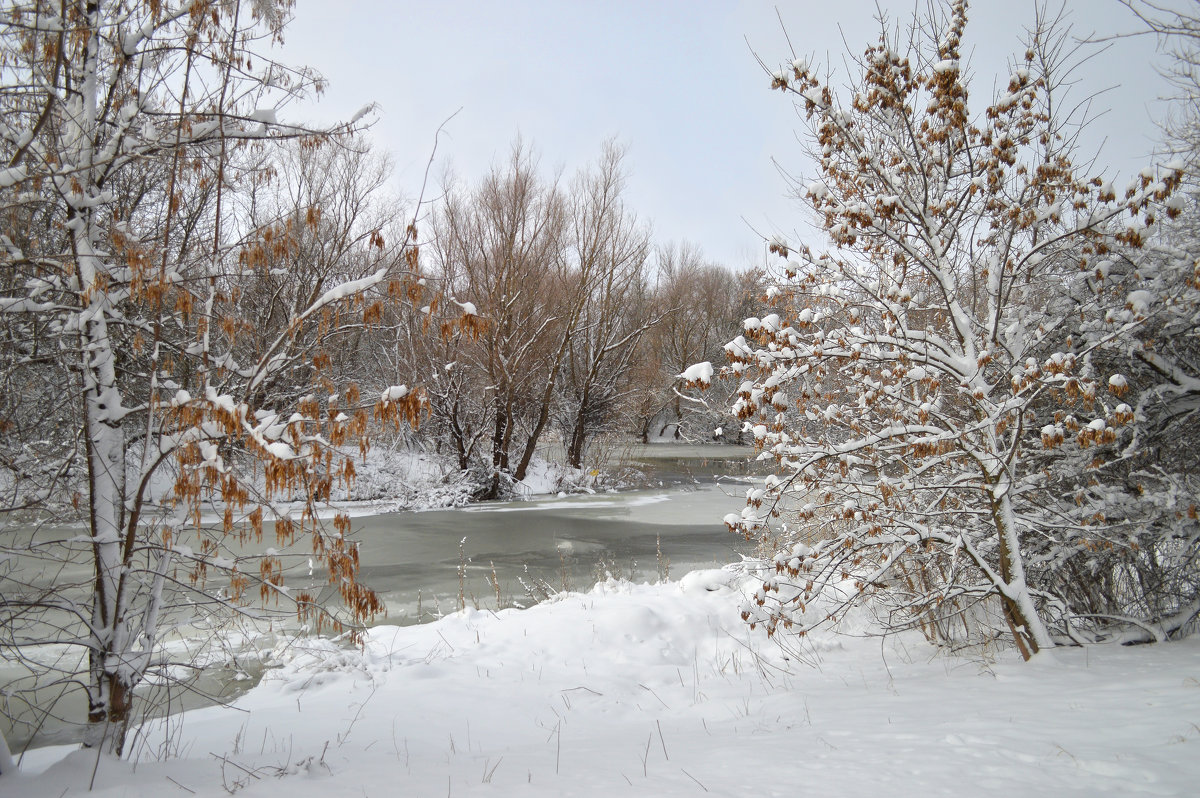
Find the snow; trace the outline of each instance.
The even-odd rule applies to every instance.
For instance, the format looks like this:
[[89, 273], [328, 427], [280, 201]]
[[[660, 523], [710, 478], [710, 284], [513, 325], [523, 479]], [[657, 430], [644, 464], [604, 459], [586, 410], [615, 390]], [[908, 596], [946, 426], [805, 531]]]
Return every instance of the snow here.
[[[575, 500], [570, 503], [571, 510], [575, 511], [583, 509], [601, 511], [588, 516], [592, 519], [603, 519], [613, 513], [625, 517], [631, 509], [669, 502], [672, 497], [667, 493], [651, 493], [653, 494], [632, 497], [628, 494], [620, 494], [619, 501], [611, 496], [598, 498], [594, 500]], [[563, 505], [560, 499], [565, 498], [568, 494], [561, 492], [546, 500], [542, 501], [527, 499], [479, 503], [461, 509], [463, 513], [493, 513], [555, 511], [561, 510]], [[533, 495], [552, 496], [549, 490], [529, 494]]]
[[54, 308], [54, 303], [50, 302], [42, 303], [35, 302], [28, 298], [20, 297], [0, 297], [0, 312], [5, 313], [37, 313]]
[[23, 165], [8, 167], [0, 170], [0, 189], [12, 187], [26, 179], [27, 175], [27, 167]]
[[1143, 290], [1135, 290], [1128, 294], [1125, 306], [1139, 316], [1145, 316], [1149, 311], [1149, 307], [1154, 301], [1154, 296], [1149, 291]]
[[273, 125], [277, 123], [277, 111], [273, 108], [259, 108], [252, 112], [249, 117], [252, 121], [256, 121], [268, 125]]
[[402, 385], [391, 386], [384, 390], [381, 395], [381, 401], [385, 406], [389, 403], [398, 401], [406, 396], [409, 392], [407, 386], [402, 384]]
[[[297, 642], [270, 652], [265, 680], [231, 706], [189, 711], [166, 726], [149, 724], [132, 762], [100, 761], [95, 796], [225, 795], [324, 798], [329, 795], [658, 795], [796, 795], [798, 790], [847, 798], [884, 795], [1191, 795], [1198, 776], [1200, 639], [1151, 646], [1053, 650], [1026, 664], [1008, 650], [986, 650], [963, 658], [933, 651], [915, 632], [885, 641], [858, 635], [873, 624], [865, 613], [847, 619], [843, 634], [818, 629], [790, 654], [740, 622], [737, 608], [757, 582], [730, 568], [689, 573], [678, 582], [643, 586], [613, 581], [524, 610], [465, 611], [419, 627], [375, 627], [362, 651], [319, 640]], [[5, 798], [84, 793], [97, 763], [94, 753], [59, 748], [30, 751], [18, 777], [2, 779]], [[154, 761], [158, 750], [171, 750], [177, 758]]]
[[236, 404], [232, 396], [220, 394], [211, 386], [207, 386], [205, 390], [206, 400], [211, 403], [214, 407], [227, 413], [234, 416], [236, 409]]
[[267, 444], [266, 448], [272, 457], [281, 460], [288, 460], [295, 457], [295, 453], [292, 447], [287, 443], [280, 441], [275, 441]]
[[[459, 472], [455, 463], [444, 457], [382, 445], [372, 449], [371, 456], [364, 462], [356, 464], [357, 476], [350, 491], [341, 486], [334, 489], [333, 497], [338, 507], [357, 512], [380, 512], [407, 509], [415, 510], [466, 506], [481, 485], [468, 474]], [[524, 481], [512, 485], [513, 493], [525, 502], [536, 496], [552, 496], [560, 492], [593, 492], [610, 476], [594, 470], [568, 468], [534, 455]], [[478, 510], [500, 507], [503, 503], [489, 503], [469, 509]], [[529, 509], [529, 505], [523, 502], [522, 509]], [[367, 506], [354, 508], [365, 502]]]
[[374, 103], [370, 103], [360, 108], [350, 119], [349, 124], [352, 125], [356, 124], [366, 116], [373, 113], [377, 110], [377, 105]]
[[706, 361], [691, 365], [679, 375], [686, 383], [706, 386], [710, 384], [714, 373], [714, 369], [711, 362]]

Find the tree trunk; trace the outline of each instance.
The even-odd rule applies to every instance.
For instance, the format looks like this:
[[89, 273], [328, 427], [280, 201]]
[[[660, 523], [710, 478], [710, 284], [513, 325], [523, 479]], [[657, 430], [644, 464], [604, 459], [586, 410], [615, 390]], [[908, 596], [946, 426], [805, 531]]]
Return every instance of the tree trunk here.
[[466, 471], [470, 464], [470, 455], [466, 443], [466, 436], [459, 421], [460, 403], [456, 400], [453, 405], [450, 422], [452, 439], [454, 443], [460, 471]]
[[119, 673], [105, 672], [104, 662], [107, 658], [107, 652], [93, 650], [91, 654], [93, 674], [98, 670], [102, 672], [100, 684], [101, 689], [98, 700], [89, 696], [88, 728], [85, 732], [84, 747], [99, 748], [119, 758], [123, 753], [125, 739], [131, 717], [133, 697], [132, 687], [126, 684]]
[[1043, 648], [1054, 647], [1054, 642], [1037, 611], [1035, 603], [1027, 585], [1015, 520], [1008, 491], [1009, 487], [1007, 479], [1001, 475], [994, 477], [988, 475], [987, 479], [990, 484], [991, 510], [999, 544], [999, 556], [1000, 574], [1004, 584], [999, 586], [1004, 614], [1013, 632], [1017, 646], [1026, 660]]
[[555, 381], [551, 378], [543, 395], [538, 417], [533, 428], [528, 437], [520, 460], [514, 475], [515, 480], [520, 481], [524, 479], [538, 442], [548, 419], [552, 393]]
[[479, 498], [486, 500], [491, 500], [500, 498], [501, 474], [508, 470], [508, 463], [507, 446], [511, 421], [505, 402], [498, 396], [495, 402], [495, 420], [492, 439], [492, 456], [491, 461], [492, 471], [489, 483]]
[[578, 316], [581, 303], [577, 303], [569, 318], [569, 325], [563, 336], [548, 374], [547, 383], [542, 395], [538, 418], [528, 440], [514, 476], [517, 481], [523, 481], [541, 435], [547, 422], [555, 388], [565, 355], [572, 340], [574, 323]]
[[[97, 310], [82, 332], [84, 437], [88, 470], [88, 506], [94, 570], [88, 688], [89, 726], [84, 743], [91, 746], [103, 745], [110, 753], [121, 754], [132, 698], [131, 687], [141, 675], [132, 671], [120, 676], [113, 668], [127, 666], [125, 649], [131, 642], [125, 623], [121, 580], [125, 565], [121, 534], [125, 524], [125, 442], [119, 419], [121, 400], [115, 369], [115, 357], [99, 292], [88, 308]], [[103, 264], [91, 247], [95, 236], [90, 208], [73, 217], [75, 224], [74, 250], [83, 286], [98, 285], [104, 278]]]
[[534, 427], [528, 438], [514, 476], [515, 481], [520, 481], [524, 479], [541, 434], [548, 419], [548, 405], [544, 403]]
[[[570, 466], [577, 469], [582, 467], [582, 459], [586, 441], [585, 406], [581, 405], [577, 415], [567, 452], [567, 461]], [[643, 431], [643, 442], [645, 442], [645, 431]]]
[[498, 398], [495, 404], [495, 414], [492, 444], [492, 466], [495, 471], [507, 469], [508, 461], [506, 443], [508, 435], [508, 427], [510, 422], [504, 402]]

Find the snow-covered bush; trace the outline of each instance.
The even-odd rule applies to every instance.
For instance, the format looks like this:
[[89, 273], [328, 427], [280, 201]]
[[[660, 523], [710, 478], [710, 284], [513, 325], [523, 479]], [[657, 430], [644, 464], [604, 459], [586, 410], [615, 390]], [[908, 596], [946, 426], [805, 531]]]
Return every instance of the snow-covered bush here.
[[[280, 124], [275, 109], [320, 86], [317, 74], [276, 64], [266, 51], [290, 15], [292, 0], [9, 3], [0, 24], [0, 270], [0, 513], [0, 645], [6, 658], [28, 668], [31, 681], [74, 687], [87, 695], [87, 744], [120, 753], [139, 687], [147, 676], [174, 672], [162, 638], [173, 629], [262, 600], [261, 612], [310, 620], [315, 627], [358, 627], [383, 605], [357, 578], [358, 554], [345, 515], [323, 525], [316, 508], [354, 476], [357, 454], [367, 451], [371, 410], [382, 423], [416, 422], [422, 403], [419, 392], [397, 385], [367, 396], [335, 369], [335, 358], [381, 322], [383, 304], [417, 297], [415, 228], [400, 223], [396, 236], [368, 216], [370, 187], [381, 178], [347, 153], [359, 120], [328, 130]], [[75, 535], [49, 540], [25, 519], [40, 517], [81, 526]], [[288, 564], [315, 562], [331, 586], [287, 580]], [[295, 181], [268, 204], [264, 187], [286, 173]], [[36, 656], [48, 643], [74, 650], [48, 665]], [[293, 516], [272, 502], [298, 494], [304, 500]], [[283, 139], [301, 166], [288, 172]], [[341, 601], [336, 609], [319, 598], [323, 592]]]
[[1050, 513], [1079, 531], [1069, 544], [1039, 536], [1028, 541], [1033, 580], [1064, 599], [1076, 620], [1074, 627], [1089, 639], [1159, 640], [1184, 630], [1200, 608], [1200, 522], [1197, 517], [1200, 453], [1200, 379], [1196, 327], [1200, 319], [1200, 251], [1194, 239], [1195, 211], [1189, 208], [1186, 214], [1166, 224], [1142, 249], [1114, 248], [1076, 288], [1079, 307], [1069, 312], [1073, 349], [1083, 372], [1096, 377], [1097, 404], [1109, 408], [1110, 419], [1082, 418], [1060, 410], [1052, 400], [1039, 404], [1032, 428], [1039, 428], [1045, 449], [1032, 459], [1046, 482], [1044, 503]]
[[[1112, 546], [1134, 551], [1137, 542], [1103, 517], [1068, 511], [1074, 497], [1057, 495], [1065, 462], [1083, 464], [1100, 447], [1112, 445], [1137, 414], [1120, 395], [1128, 376], [1093, 354], [1142, 327], [1155, 299], [1152, 286], [1133, 286], [1112, 315], [1106, 294], [1088, 290], [1087, 279], [1120, 252], [1135, 252], [1147, 240], [1182, 177], [1179, 163], [1147, 169], [1121, 188], [1075, 168], [1060, 94], [1071, 63], [1068, 34], [1039, 19], [1002, 90], [981, 113], [971, 113], [962, 56], [967, 4], [957, 1], [915, 24], [907, 41], [896, 41], [888, 28], [857, 62], [859, 73], [843, 93], [801, 58], [772, 74], [772, 86], [794, 98], [819, 176], [798, 189], [835, 248], [825, 253], [779, 238], [770, 247], [780, 258], [764, 316], [746, 319], [741, 334], [725, 347], [740, 394], [732, 410], [779, 470], [727, 524], [765, 546], [776, 567], [744, 614], [770, 631], [807, 630], [868, 596], [888, 613], [891, 628], [918, 626], [936, 640], [1011, 635], [1025, 656], [1061, 642], [1099, 637], [1104, 627], [1078, 599], [1079, 552]], [[818, 596], [837, 596], [833, 611], [815, 619], [803, 612]], [[1152, 627], [1157, 609], [1144, 605], [1131, 622]], [[1092, 338], [1078, 334], [1079, 319], [1102, 319]]]

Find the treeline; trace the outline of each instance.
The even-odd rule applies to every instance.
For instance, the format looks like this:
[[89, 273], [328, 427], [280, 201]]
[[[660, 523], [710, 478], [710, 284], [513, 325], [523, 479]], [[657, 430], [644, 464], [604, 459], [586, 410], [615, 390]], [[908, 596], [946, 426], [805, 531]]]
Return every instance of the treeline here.
[[[413, 264], [420, 288], [409, 301], [389, 304], [383, 320], [351, 350], [342, 351], [340, 367], [349, 377], [377, 375], [377, 382], [399, 374], [418, 385], [427, 411], [418, 429], [404, 433], [407, 441], [443, 456], [478, 485], [479, 497], [497, 498], [526, 477], [537, 452], [552, 444], [569, 468], [582, 468], [598, 439], [712, 441], [727, 403], [685, 396], [679, 374], [696, 361], [722, 359], [726, 333], [753, 309], [761, 274], [751, 269], [739, 273], [708, 260], [693, 244], [655, 244], [650, 227], [627, 202], [623, 149], [609, 141], [595, 160], [567, 179], [544, 175], [531, 148], [517, 142], [506, 159], [474, 182], [452, 181], [422, 222], [420, 258]], [[367, 169], [372, 158], [343, 150], [343, 169], [322, 165], [313, 176]], [[342, 180], [350, 192], [379, 185], [378, 180]], [[290, 280], [307, 279], [310, 270], [294, 260]], [[333, 203], [371, 204], [375, 191]]]

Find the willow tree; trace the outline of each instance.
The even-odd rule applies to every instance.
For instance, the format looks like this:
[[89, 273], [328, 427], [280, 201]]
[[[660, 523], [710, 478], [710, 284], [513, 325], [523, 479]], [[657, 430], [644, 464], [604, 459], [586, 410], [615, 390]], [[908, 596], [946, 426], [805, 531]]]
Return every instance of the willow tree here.
[[1072, 638], [1077, 622], [1068, 599], [1038, 566], [1058, 551], [1095, 542], [1103, 522], [1061, 514], [1043, 469], [1045, 453], [1062, 443], [1079, 448], [1108, 442], [1133, 415], [1089, 354], [1145, 318], [1134, 309], [1092, 339], [1071, 338], [1071, 324], [1083, 314], [1104, 315], [1099, 295], [1078, 289], [1114, 247], [1138, 247], [1181, 175], [1177, 164], [1143, 171], [1126, 188], [1080, 171], [1072, 157], [1079, 120], [1064, 112], [1063, 85], [1073, 60], [1066, 31], [1039, 17], [998, 94], [980, 111], [972, 111], [962, 51], [968, 5], [960, 0], [917, 20], [901, 40], [887, 30], [853, 62], [858, 70], [843, 93], [802, 58], [773, 73], [771, 86], [792, 98], [805, 125], [803, 135], [818, 175], [798, 190], [834, 247], [825, 253], [779, 239], [771, 247], [782, 258], [767, 294], [773, 311], [745, 322], [743, 334], [727, 346], [732, 371], [743, 379], [734, 411], [779, 470], [727, 524], [766, 545], [774, 567], [742, 614], [774, 633], [784, 627], [803, 632], [866, 598], [885, 610], [889, 628], [919, 626], [937, 640], [1010, 634], [1024, 656]]
[[561, 368], [563, 387], [555, 402], [557, 420], [566, 448], [566, 461], [572, 468], [582, 468], [588, 442], [603, 433], [612, 431], [623, 421], [622, 410], [638, 388], [630, 376], [639, 360], [647, 356], [647, 348], [641, 344], [663, 317], [655, 315], [649, 299], [647, 272], [650, 232], [625, 202], [624, 148], [608, 141], [595, 167], [579, 173], [573, 180], [568, 201], [568, 248], [575, 267], [573, 276], [579, 308], [574, 328], [570, 331]]
[[[41, 0], [10, 5], [0, 23], [0, 217], [0, 315], [3, 393], [0, 480], [4, 495], [0, 551], [0, 646], [31, 669], [30, 679], [8, 687], [11, 696], [50, 680], [87, 691], [86, 744], [121, 753], [140, 682], [171, 670], [162, 644], [168, 631], [261, 600], [260, 612], [292, 613], [319, 629], [354, 629], [383, 605], [356, 577], [360, 557], [344, 515], [327, 528], [316, 515], [334, 485], [353, 479], [355, 457], [366, 448], [370, 410], [388, 421], [416, 422], [419, 394], [397, 384], [365, 399], [356, 385], [335, 385], [328, 372], [339, 332], [381, 319], [383, 303], [408, 295], [405, 275], [415, 260], [415, 230], [387, 243], [377, 229], [358, 229], [346, 251], [354, 262], [306, 282], [271, 333], [249, 341], [245, 332], [270, 314], [252, 300], [268, 275], [298, 267], [297, 243], [321, 229], [322, 208], [315, 205], [246, 228], [235, 210], [237, 192], [269, 178], [263, 156], [278, 138], [294, 139], [303, 150], [329, 147], [353, 125], [315, 131], [278, 122], [276, 109], [320, 86], [315, 74], [278, 65], [268, 55], [290, 12], [291, 1]], [[320, 583], [289, 583], [289, 557], [319, 563], [340, 606], [319, 603]], [[34, 522], [44, 517], [81, 523], [83, 534], [49, 535]], [[48, 644], [82, 652], [50, 664], [36, 653]]]

